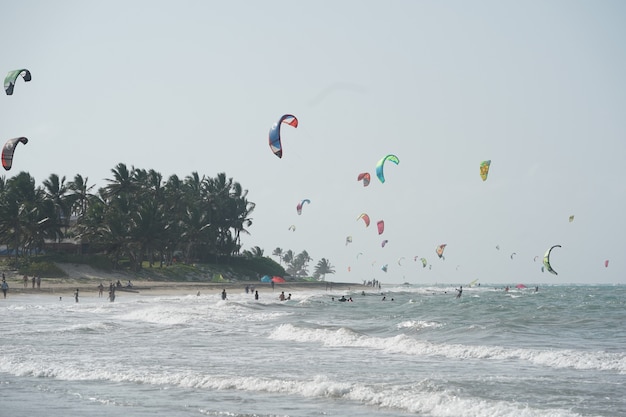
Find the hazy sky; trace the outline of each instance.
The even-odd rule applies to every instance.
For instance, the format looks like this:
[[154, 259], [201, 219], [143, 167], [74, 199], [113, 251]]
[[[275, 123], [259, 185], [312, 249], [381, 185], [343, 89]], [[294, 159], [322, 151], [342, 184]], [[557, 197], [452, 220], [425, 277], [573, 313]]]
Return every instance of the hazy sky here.
[[[25, 135], [31, 142], [18, 148], [9, 177], [27, 170], [39, 185], [53, 172], [70, 180], [79, 173], [101, 188], [117, 163], [185, 178], [193, 172], [212, 177], [223, 171], [249, 191], [248, 199], [256, 204], [249, 236], [243, 238], [244, 250], [259, 245], [270, 257], [275, 247], [308, 252], [313, 259], [310, 270], [324, 256], [335, 266], [336, 274], [327, 279], [355, 282], [374, 278], [387, 282], [467, 284], [477, 278], [482, 283], [626, 283], [626, 81], [626, 2], [618, 1], [67, 1], [5, 1], [0, 35], [4, 38], [0, 72], [27, 67], [34, 77], [30, 83], [18, 81], [13, 95], [0, 97], [1, 140]], [[276, 158], [268, 146], [268, 129], [285, 112], [298, 116], [300, 126], [283, 126], [283, 159]], [[401, 163], [387, 166], [384, 185], [373, 177], [377, 160], [394, 153]], [[556, 243], [551, 262], [559, 276], [540, 272], [542, 253]], [[481, 160], [492, 159], [490, 177], [484, 183], [478, 174]], [[359, 172], [371, 172], [373, 179], [368, 188], [356, 181]], [[374, 223], [367, 229], [356, 218], [367, 212]], [[298, 217], [295, 205], [304, 198], [312, 200]], [[435, 247], [446, 242], [445, 260], [437, 259]], [[380, 237], [375, 230], [375, 222], [383, 219], [387, 228]], [[413, 257], [426, 257], [432, 269], [422, 267]]]

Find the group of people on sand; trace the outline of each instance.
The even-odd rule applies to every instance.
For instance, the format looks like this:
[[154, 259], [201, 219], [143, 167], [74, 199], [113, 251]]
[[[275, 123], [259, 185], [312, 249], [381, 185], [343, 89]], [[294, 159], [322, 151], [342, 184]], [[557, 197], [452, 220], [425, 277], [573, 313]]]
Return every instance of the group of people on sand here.
[[24, 275], [23, 278], [24, 289], [28, 287], [29, 280], [32, 284], [32, 285], [33, 290], [37, 285], [38, 290], [41, 286], [41, 277], [34, 275], [30, 280], [27, 275]]

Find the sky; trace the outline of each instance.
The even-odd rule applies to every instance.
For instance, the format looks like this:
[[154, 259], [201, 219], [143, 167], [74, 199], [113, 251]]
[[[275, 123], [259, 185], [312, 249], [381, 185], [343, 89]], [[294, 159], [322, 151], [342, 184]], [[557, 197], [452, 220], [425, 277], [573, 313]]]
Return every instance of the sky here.
[[[321, 258], [327, 258], [337, 271], [326, 279], [349, 283], [375, 279], [385, 283], [445, 283], [465, 285], [477, 279], [482, 284], [625, 284], [626, 181], [626, 3], [619, 1], [390, 1], [352, 0], [303, 2], [283, 1], [24, 1], [4, 3], [0, 36], [4, 39], [0, 73], [27, 67], [32, 73], [31, 83], [17, 82], [13, 96], [0, 96], [1, 141], [24, 135], [30, 142], [17, 148], [12, 169], [4, 173], [6, 178], [28, 171], [38, 186], [53, 173], [71, 180], [79, 173], [97, 188], [104, 187], [117, 163], [183, 178], [195, 172], [211, 178], [222, 172], [248, 190], [248, 200], [256, 204], [249, 233], [242, 238], [243, 250], [258, 246], [271, 258], [275, 247], [311, 255], [310, 273]], [[268, 146], [268, 130], [284, 113], [297, 116], [299, 127], [282, 126], [283, 158], [277, 158]], [[375, 164], [388, 153], [398, 156], [399, 165], [385, 164], [385, 183], [375, 177]], [[541, 271], [543, 253], [556, 244], [550, 260], [558, 276]], [[482, 160], [492, 160], [488, 180], [479, 178], [479, 165]], [[366, 188], [356, 179], [360, 172], [370, 172], [373, 181]], [[373, 222], [368, 228], [356, 218], [365, 211]], [[445, 243], [444, 259], [438, 259], [434, 248]], [[303, 199], [310, 199], [299, 216], [295, 206]], [[374, 223], [384, 219], [385, 231], [379, 236]], [[423, 268], [416, 258], [426, 258], [430, 267]]]

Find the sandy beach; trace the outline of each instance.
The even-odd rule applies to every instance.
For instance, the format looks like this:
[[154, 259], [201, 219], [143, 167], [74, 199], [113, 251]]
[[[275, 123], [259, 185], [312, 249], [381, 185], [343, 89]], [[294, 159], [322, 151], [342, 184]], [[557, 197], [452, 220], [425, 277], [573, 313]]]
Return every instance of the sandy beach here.
[[[273, 290], [271, 284], [257, 281], [244, 281], [217, 283], [213, 282], [180, 282], [144, 280], [134, 280], [126, 274], [102, 272], [85, 265], [65, 264], [59, 264], [69, 276], [64, 278], [42, 278], [40, 287], [32, 284], [32, 276], [29, 276], [25, 285], [23, 277], [15, 273], [5, 272], [7, 282], [9, 286], [8, 297], [24, 294], [53, 294], [60, 297], [72, 297], [77, 288], [83, 297], [98, 296], [99, 291], [98, 286], [102, 283], [105, 295], [107, 295], [110, 283], [116, 284], [119, 279], [122, 287], [116, 289], [118, 296], [128, 293], [150, 296], [165, 295], [176, 295], [219, 294], [224, 288], [227, 292], [244, 291], [246, 286], [253, 287], [261, 293], [278, 293], [282, 291], [294, 293], [299, 291], [314, 290], [326, 290], [334, 292], [340, 292], [363, 288], [362, 284], [350, 283], [335, 283], [330, 281], [312, 282], [290, 282], [275, 284]], [[131, 278], [132, 288], [126, 287]]]

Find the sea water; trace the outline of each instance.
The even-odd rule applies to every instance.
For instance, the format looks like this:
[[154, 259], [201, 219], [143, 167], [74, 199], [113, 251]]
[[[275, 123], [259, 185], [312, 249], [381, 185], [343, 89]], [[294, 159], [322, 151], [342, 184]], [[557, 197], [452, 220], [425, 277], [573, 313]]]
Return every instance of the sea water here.
[[[113, 303], [104, 298], [83, 296], [77, 304], [73, 298], [50, 295], [10, 294], [0, 301], [0, 416], [113, 416], [465, 416], [626, 416], [626, 286], [547, 286], [509, 290], [488, 286], [465, 288], [459, 299], [453, 286], [383, 286], [381, 290], [356, 285], [348, 291], [292, 291], [292, 300], [278, 301], [279, 288], [259, 288], [260, 300], [242, 289], [229, 289], [227, 301], [221, 300], [220, 291], [176, 296], [154, 296], [121, 292]], [[341, 295], [352, 298], [353, 302], [337, 302]]]

